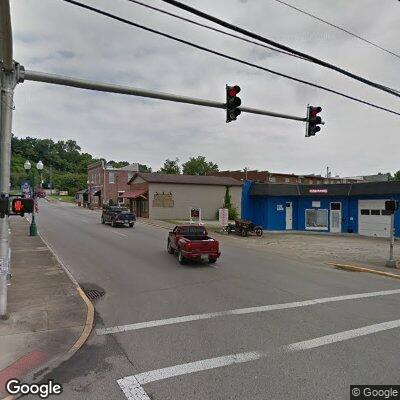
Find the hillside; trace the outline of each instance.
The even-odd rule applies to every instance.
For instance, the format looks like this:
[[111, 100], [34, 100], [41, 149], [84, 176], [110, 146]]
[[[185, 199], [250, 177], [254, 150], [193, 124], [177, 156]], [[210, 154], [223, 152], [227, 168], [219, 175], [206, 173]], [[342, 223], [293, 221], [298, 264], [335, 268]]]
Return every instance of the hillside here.
[[[51, 188], [62, 190], [67, 190], [71, 195], [87, 186], [87, 166], [92, 163], [98, 160], [88, 153], [82, 152], [80, 146], [73, 140], [61, 141], [55, 142], [51, 139], [41, 139], [28, 137], [24, 138], [12, 137], [11, 182], [11, 188], [18, 189], [22, 181], [28, 178], [24, 168], [24, 163], [27, 159], [31, 162], [32, 168], [37, 173], [35, 165], [40, 160], [43, 162], [44, 166], [41, 176], [43, 183], [43, 188]], [[130, 163], [126, 161], [119, 162], [111, 161], [108, 163], [116, 167], [121, 167]], [[144, 171], [151, 170], [146, 165], [140, 165], [140, 169]], [[38, 183], [39, 181], [38, 173], [36, 177]]]

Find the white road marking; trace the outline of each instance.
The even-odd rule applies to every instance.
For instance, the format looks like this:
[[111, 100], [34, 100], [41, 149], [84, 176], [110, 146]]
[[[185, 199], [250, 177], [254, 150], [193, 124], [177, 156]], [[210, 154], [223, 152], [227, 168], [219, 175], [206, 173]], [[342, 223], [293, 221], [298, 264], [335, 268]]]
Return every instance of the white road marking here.
[[309, 306], [319, 304], [358, 299], [384, 296], [396, 294], [400, 294], [400, 289], [396, 289], [394, 290], [382, 291], [330, 297], [296, 302], [270, 305], [246, 308], [237, 309], [218, 312], [183, 316], [137, 323], [105, 328], [99, 328], [95, 330], [98, 335], [103, 335], [143, 329], [154, 327], [181, 323], [201, 320], [233, 315], [240, 315], [279, 310]]
[[311, 349], [329, 344], [347, 340], [352, 339], [358, 337], [364, 336], [383, 331], [400, 327], [400, 320], [395, 320], [393, 321], [385, 322], [346, 331], [324, 336], [317, 338], [296, 343], [287, 346], [288, 351], [295, 351]]
[[123, 392], [128, 400], [151, 400], [138, 381], [135, 375], [117, 380], [117, 382]]
[[[143, 397], [135, 396], [136, 391], [145, 393], [141, 385], [174, 377], [227, 366], [235, 364], [248, 362], [258, 360], [266, 357], [273, 352], [258, 351], [233, 354], [209, 359], [207, 359], [168, 367], [149, 371], [119, 379], [117, 382], [126, 395], [129, 400], [143, 400], [149, 397]], [[367, 326], [317, 338], [287, 345], [278, 348], [275, 352], [296, 352], [315, 348], [334, 343], [372, 334], [383, 331], [400, 327], [400, 320], [396, 320]]]
[[145, 400], [149, 399], [141, 385], [144, 384], [169, 378], [207, 370], [226, 366], [241, 363], [257, 360], [266, 356], [266, 352], [246, 352], [208, 359], [173, 366], [150, 371], [130, 376], [117, 380], [118, 384], [126, 396], [130, 400]]

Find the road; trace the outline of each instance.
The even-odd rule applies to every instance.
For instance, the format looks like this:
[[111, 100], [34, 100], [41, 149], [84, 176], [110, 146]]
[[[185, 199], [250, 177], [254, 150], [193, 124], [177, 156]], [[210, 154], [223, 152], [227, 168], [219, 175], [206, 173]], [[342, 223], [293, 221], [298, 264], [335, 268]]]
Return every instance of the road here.
[[270, 254], [266, 251], [245, 248], [239, 238], [223, 238], [221, 242], [222, 256], [215, 265], [179, 265], [176, 258], [166, 253], [166, 229], [138, 223], [134, 228], [113, 228], [101, 224], [99, 214], [68, 204], [43, 202], [37, 219], [40, 233], [82, 286], [104, 289], [105, 295], [95, 302], [96, 314], [95, 327], [88, 341], [78, 353], [52, 373], [51, 377], [64, 385], [64, 393], [58, 399], [128, 399], [132, 400], [223, 399], [257, 400], [274, 399], [348, 399], [350, 384], [399, 384], [400, 308], [400, 286], [398, 281], [373, 275], [352, 273], [336, 270], [324, 265]]

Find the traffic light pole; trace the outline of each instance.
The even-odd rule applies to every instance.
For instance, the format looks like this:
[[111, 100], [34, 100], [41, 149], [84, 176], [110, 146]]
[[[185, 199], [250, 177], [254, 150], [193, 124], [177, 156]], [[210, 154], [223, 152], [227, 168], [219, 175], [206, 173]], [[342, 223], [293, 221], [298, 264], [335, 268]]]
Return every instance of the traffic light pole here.
[[[1, 197], [9, 198], [10, 180], [11, 142], [11, 132], [13, 101], [13, 94], [16, 83], [16, 74], [15, 65], [12, 55], [12, 41], [10, 11], [9, 0], [0, 0], [0, 191]], [[8, 217], [6, 214], [4, 218], [0, 218], [0, 319], [7, 319], [7, 279], [9, 275], [9, 262], [10, 258], [9, 237], [9, 224]]]
[[38, 236], [37, 229], [35, 218], [35, 172], [33, 168], [32, 169], [32, 196], [34, 203], [33, 209], [32, 212], [32, 217], [30, 227], [30, 236]]
[[[26, 71], [21, 70], [20, 77], [25, 80], [41, 82], [72, 87], [91, 90], [98, 91], [144, 97], [189, 104], [222, 109], [226, 109], [226, 103], [183, 96], [172, 94], [153, 91], [126, 86], [103, 83], [46, 73], [26, 70]], [[307, 122], [307, 117], [299, 117], [275, 112], [247, 107], [239, 107], [238, 109], [242, 112], [293, 120]]]

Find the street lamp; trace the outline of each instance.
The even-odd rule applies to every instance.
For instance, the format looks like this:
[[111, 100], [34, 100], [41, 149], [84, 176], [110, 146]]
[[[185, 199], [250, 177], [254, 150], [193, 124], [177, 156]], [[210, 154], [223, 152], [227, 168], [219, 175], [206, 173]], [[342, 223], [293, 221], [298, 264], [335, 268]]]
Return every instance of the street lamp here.
[[[30, 227], [30, 236], [37, 236], [37, 228], [35, 220], [35, 208], [34, 206], [32, 213], [32, 219]], [[35, 203], [35, 173], [33, 169], [32, 171], [32, 196]], [[28, 159], [24, 164], [24, 168], [28, 175], [31, 168], [31, 164]], [[43, 169], [44, 165], [42, 161], [39, 161], [36, 165], [36, 169], [41, 172]]]

